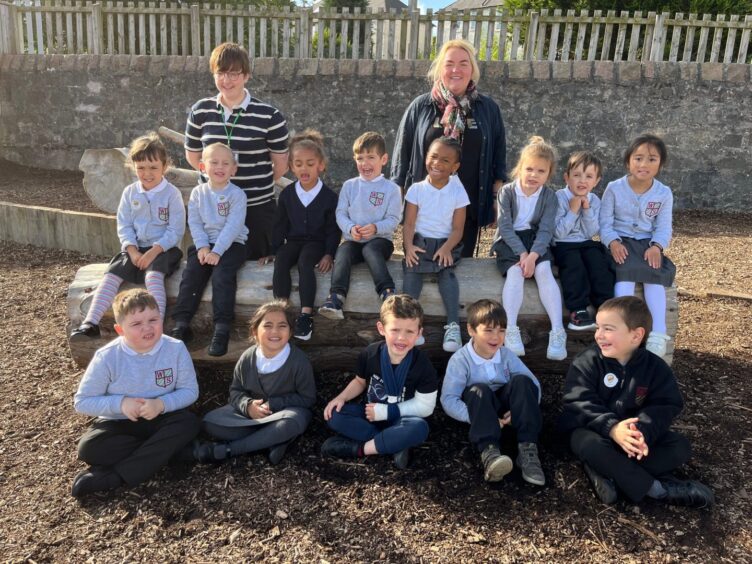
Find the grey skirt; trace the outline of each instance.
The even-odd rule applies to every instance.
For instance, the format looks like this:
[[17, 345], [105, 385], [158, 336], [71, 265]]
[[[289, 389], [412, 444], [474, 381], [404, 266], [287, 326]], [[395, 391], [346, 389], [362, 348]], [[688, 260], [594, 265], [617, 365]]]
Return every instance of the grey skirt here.
[[[502, 240], [498, 240], [494, 245], [491, 251], [496, 257], [496, 266], [504, 277], [509, 269], [520, 261], [520, 255], [515, 254], [509, 245]], [[530, 229], [515, 232], [529, 253], [534, 242], [537, 231]], [[542, 262], [547, 261], [553, 262], [553, 258], [549, 247], [545, 253], [536, 260], [536, 265]]]
[[661, 267], [657, 269], [652, 268], [643, 257], [650, 244], [650, 238], [638, 240], [622, 236], [621, 241], [629, 253], [624, 264], [618, 264], [609, 253], [617, 282], [626, 281], [661, 285], [669, 287], [674, 283], [676, 268], [673, 262], [663, 254]]
[[447, 268], [454, 268], [461, 259], [461, 252], [464, 244], [460, 243], [452, 249], [452, 253], [453, 265], [449, 267], [440, 266], [439, 263], [433, 260], [433, 256], [438, 250], [447, 240], [446, 238], [428, 238], [416, 233], [413, 238], [413, 244], [418, 247], [424, 249], [425, 253], [417, 253], [420, 262], [414, 266], [408, 267], [403, 259], [403, 267], [405, 272], [428, 273], [436, 273]]

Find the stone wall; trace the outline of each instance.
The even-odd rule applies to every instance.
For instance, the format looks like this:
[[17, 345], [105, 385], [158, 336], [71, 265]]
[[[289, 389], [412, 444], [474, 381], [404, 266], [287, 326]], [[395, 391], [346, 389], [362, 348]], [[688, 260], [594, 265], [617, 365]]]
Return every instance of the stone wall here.
[[[558, 146], [563, 161], [575, 149], [593, 149], [605, 160], [605, 181], [622, 176], [621, 154], [631, 138], [648, 129], [663, 136], [669, 145], [670, 163], [660, 178], [674, 189], [677, 207], [748, 210], [752, 164], [752, 82], [750, 65], [611, 62], [511, 62], [482, 64], [481, 91], [492, 96], [502, 108], [507, 130], [509, 169], [513, 166], [519, 148], [531, 134], [540, 134]], [[76, 168], [83, 149], [125, 146], [135, 136], [162, 125], [182, 131], [191, 103], [214, 91], [207, 58], [175, 57], [59, 55], [8, 55], [0, 57], [0, 157], [25, 164], [51, 168]], [[375, 129], [384, 133], [391, 148], [400, 117], [410, 100], [427, 90], [427, 61], [383, 61], [256, 59], [249, 87], [255, 95], [281, 109], [292, 129], [319, 128], [327, 137], [331, 160], [328, 179], [336, 186], [356, 173], [351, 158], [351, 143], [363, 130]]]

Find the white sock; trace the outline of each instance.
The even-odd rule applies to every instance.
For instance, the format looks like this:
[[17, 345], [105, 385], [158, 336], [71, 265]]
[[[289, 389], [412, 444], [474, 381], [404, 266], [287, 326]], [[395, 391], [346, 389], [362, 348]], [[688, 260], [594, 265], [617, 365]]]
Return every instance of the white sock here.
[[98, 325], [104, 314], [113, 302], [119, 288], [123, 282], [122, 278], [110, 273], [106, 273], [103, 277], [94, 294], [91, 305], [86, 315], [85, 322], [95, 325]]
[[625, 281], [616, 282], [614, 290], [614, 297], [633, 296], [635, 292], [635, 282]]
[[166, 305], [166, 291], [164, 285], [165, 274], [155, 271], [150, 271], [146, 273], [145, 280], [145, 285], [147, 290], [155, 299], [162, 317], [164, 320]]
[[654, 284], [644, 284], [643, 289], [646, 303], [652, 316], [652, 328], [653, 332], [667, 334], [666, 321], [666, 294], [665, 289], [662, 285]]
[[541, 301], [550, 319], [552, 330], [563, 330], [562, 311], [562, 302], [561, 293], [552, 273], [550, 261], [543, 261], [535, 267], [534, 277], [538, 286], [538, 290]]
[[517, 318], [522, 304], [524, 292], [524, 279], [521, 268], [516, 265], [508, 269], [502, 293], [502, 299], [503, 307], [506, 313], [508, 326], [517, 326]]

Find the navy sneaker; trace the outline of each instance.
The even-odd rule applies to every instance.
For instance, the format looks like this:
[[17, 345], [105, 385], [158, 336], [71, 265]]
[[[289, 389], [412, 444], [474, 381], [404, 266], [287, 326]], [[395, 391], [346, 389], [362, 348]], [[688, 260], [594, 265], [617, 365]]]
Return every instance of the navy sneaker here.
[[579, 331], [593, 330], [597, 327], [594, 319], [587, 309], [582, 309], [570, 313], [570, 320], [567, 327], [572, 330]]
[[296, 318], [294, 333], [294, 337], [301, 340], [310, 340], [312, 335], [314, 323], [311, 314], [306, 314], [302, 313]]
[[343, 309], [343, 304], [338, 295], [334, 293], [328, 295], [326, 300], [323, 305], [319, 308], [318, 313], [327, 319], [338, 320], [344, 319]]

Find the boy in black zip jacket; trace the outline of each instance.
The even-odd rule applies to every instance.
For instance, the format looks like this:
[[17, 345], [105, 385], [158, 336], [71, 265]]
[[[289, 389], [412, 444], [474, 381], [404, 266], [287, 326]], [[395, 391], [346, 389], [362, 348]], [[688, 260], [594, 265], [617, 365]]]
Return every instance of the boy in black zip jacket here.
[[713, 492], [706, 486], [696, 481], [681, 481], [669, 474], [687, 461], [690, 455], [690, 443], [685, 437], [669, 429], [673, 420], [683, 409], [683, 401], [671, 368], [664, 361], [641, 346], [652, 327], [652, 318], [644, 301], [632, 295], [608, 300], [600, 308], [597, 314], [596, 344], [581, 353], [574, 359], [566, 377], [560, 428], [570, 434], [570, 445], [574, 453], [583, 461], [585, 470], [600, 500], [607, 505], [616, 502], [618, 489], [635, 504], [647, 496], [667, 503], [697, 507], [709, 507], [715, 502]]

